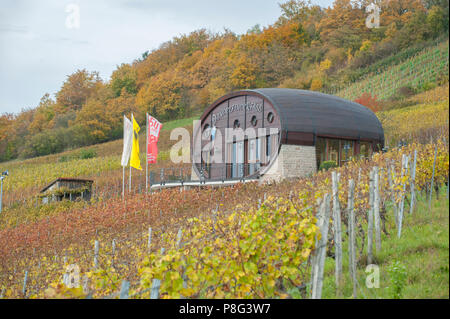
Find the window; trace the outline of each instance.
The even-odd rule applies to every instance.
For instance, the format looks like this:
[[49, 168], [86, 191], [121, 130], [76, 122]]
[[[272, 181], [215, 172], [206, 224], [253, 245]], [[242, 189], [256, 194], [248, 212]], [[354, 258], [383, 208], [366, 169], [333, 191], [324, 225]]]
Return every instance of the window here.
[[205, 124], [203, 128], [202, 137], [205, 140], [209, 139], [211, 134], [210, 124], [209, 126], [209, 124]]
[[239, 142], [234, 142], [232, 148], [232, 178], [241, 177], [245, 176], [244, 175], [244, 142], [243, 141]]
[[272, 148], [271, 141], [271, 137], [272, 136], [268, 135], [266, 137], [266, 163], [269, 163], [271, 158], [271, 146]]
[[371, 154], [371, 147], [370, 143], [366, 142], [360, 142], [360, 158], [369, 158]]
[[248, 158], [249, 170], [249, 174], [252, 174], [258, 171], [260, 167], [261, 149], [261, 139], [257, 138], [258, 139], [249, 139], [248, 142]]
[[323, 138], [318, 137], [316, 140], [316, 152], [317, 168], [319, 168], [321, 164], [325, 161], [326, 161], [326, 144], [327, 146], [326, 140], [327, 139]]
[[341, 155], [340, 157], [341, 161], [341, 165], [348, 161], [350, 161], [354, 154], [354, 141], [342, 140], [340, 141], [341, 147]]
[[240, 123], [238, 119], [237, 118], [234, 122], [233, 127], [235, 129], [239, 128], [240, 127]]
[[256, 116], [254, 115], [251, 119], [251, 124], [254, 126], [256, 126], [258, 121]]
[[274, 119], [274, 114], [271, 112], [269, 112], [267, 116], [267, 121], [270, 123], [272, 123]]
[[339, 147], [340, 141], [336, 139], [328, 139], [328, 161], [333, 161], [337, 164], [335, 165], [339, 165], [340, 158], [339, 157]]

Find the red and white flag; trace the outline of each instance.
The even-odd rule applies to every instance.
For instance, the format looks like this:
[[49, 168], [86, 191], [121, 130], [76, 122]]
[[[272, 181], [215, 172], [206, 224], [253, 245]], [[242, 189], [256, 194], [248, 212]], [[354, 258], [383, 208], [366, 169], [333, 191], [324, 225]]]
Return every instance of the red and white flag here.
[[157, 144], [159, 137], [160, 131], [162, 127], [162, 124], [155, 118], [148, 114], [147, 115], [147, 119], [148, 123], [147, 128], [147, 163], [156, 163], [158, 152]]

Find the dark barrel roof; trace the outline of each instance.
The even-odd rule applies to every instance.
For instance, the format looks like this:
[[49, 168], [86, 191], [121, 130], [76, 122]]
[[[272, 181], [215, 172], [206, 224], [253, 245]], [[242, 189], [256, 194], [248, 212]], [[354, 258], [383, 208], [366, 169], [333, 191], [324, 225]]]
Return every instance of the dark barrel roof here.
[[[297, 89], [273, 88], [261, 88], [263, 89], [245, 90], [239, 92], [244, 93], [256, 93], [270, 101], [279, 114], [281, 122], [282, 130], [289, 132], [313, 133], [314, 135], [358, 139], [371, 140], [380, 143], [384, 146], [384, 132], [381, 124], [376, 115], [369, 109], [357, 103], [334, 96], [312, 91], [301, 90]], [[236, 91], [233, 95], [238, 95]]]

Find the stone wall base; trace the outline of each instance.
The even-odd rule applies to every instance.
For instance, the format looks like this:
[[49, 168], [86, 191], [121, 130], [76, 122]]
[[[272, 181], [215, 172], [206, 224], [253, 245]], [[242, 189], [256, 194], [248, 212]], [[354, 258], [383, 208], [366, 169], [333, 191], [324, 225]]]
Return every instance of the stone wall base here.
[[279, 181], [285, 178], [304, 177], [314, 174], [317, 170], [316, 157], [316, 150], [315, 146], [309, 146], [291, 145], [283, 144], [281, 147], [280, 153], [275, 161], [269, 169], [261, 178], [262, 183], [266, 182]]

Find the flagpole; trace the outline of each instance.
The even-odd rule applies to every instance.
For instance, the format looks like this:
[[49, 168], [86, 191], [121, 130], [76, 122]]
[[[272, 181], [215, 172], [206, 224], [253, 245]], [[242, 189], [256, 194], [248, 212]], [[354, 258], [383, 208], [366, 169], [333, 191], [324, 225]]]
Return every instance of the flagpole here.
[[[132, 176], [131, 161], [131, 157], [130, 159], [129, 176], [129, 193], [131, 193], [131, 188]], [[133, 136], [134, 134], [134, 116], [132, 113], [132, 122], [131, 120], [133, 127]]]
[[125, 186], [125, 180], [124, 182], [125, 178], [125, 167], [123, 166], [122, 165], [123, 169], [123, 174], [122, 189], [122, 197], [124, 201], [124, 194], [125, 190], [124, 192]]
[[146, 193], [148, 193], [148, 136], [149, 132], [148, 123], [148, 113], [146, 113], [146, 160]]

